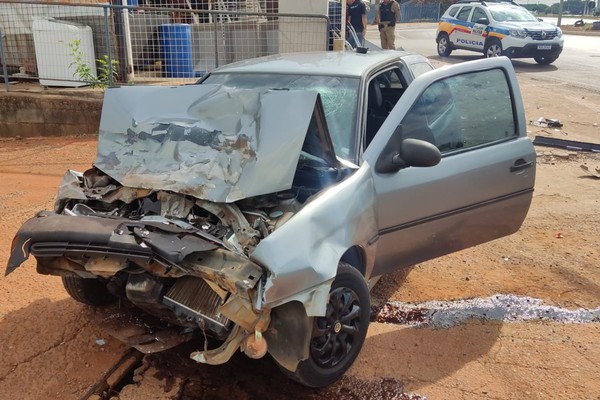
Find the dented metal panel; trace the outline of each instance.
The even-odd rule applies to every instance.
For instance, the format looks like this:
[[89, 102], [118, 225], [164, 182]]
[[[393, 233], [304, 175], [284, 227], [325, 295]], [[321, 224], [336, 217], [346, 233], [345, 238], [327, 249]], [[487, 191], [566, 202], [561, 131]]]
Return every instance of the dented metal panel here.
[[[314, 200], [308, 204], [288, 222], [259, 243], [252, 255], [253, 260], [267, 267], [271, 273], [268, 278], [264, 293], [264, 302], [271, 306], [287, 302], [294, 296], [315, 292], [308, 297], [318, 296], [319, 290], [318, 285], [329, 284], [336, 274], [339, 260], [349, 247], [356, 246], [369, 246], [369, 241], [375, 237], [378, 231], [375, 216], [375, 194], [371, 169], [367, 162], [356, 173], [341, 183], [326, 190]], [[304, 299], [308, 315], [324, 315], [326, 302], [314, 302]]]
[[95, 166], [126, 187], [168, 190], [215, 202], [232, 202], [243, 198], [290, 189], [302, 147], [318, 97], [318, 93], [299, 91], [272, 91], [225, 88], [213, 85], [191, 85], [178, 87], [132, 87], [108, 89], [105, 96], [100, 127], [98, 153]]

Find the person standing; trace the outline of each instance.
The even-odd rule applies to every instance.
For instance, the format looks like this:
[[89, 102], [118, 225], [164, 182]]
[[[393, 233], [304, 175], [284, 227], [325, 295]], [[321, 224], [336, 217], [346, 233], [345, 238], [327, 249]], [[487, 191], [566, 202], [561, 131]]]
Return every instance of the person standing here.
[[366, 30], [367, 25], [366, 10], [364, 3], [360, 0], [346, 0], [347, 6], [347, 21], [354, 29], [356, 33], [359, 43], [355, 43], [354, 39], [350, 33], [348, 40], [353, 48], [364, 45], [364, 37]]
[[395, 0], [381, 0], [381, 2], [376, 6], [374, 24], [377, 24], [380, 33], [381, 47], [383, 49], [395, 49], [395, 24], [400, 21], [400, 8], [398, 4]]

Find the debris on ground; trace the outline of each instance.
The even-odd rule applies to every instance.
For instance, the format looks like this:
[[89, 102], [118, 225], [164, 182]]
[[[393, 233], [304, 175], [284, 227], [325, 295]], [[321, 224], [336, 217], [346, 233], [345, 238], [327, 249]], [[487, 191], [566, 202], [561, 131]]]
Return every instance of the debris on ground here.
[[563, 124], [557, 119], [547, 119], [549, 118], [540, 117], [538, 120], [534, 121], [530, 121], [530, 124], [536, 126], [545, 127], [558, 128], [562, 128]]
[[583, 164], [579, 166], [582, 168], [580, 169], [582, 169], [590, 176], [596, 179], [600, 179], [600, 167], [594, 167], [594, 170], [591, 170], [587, 165]]
[[561, 323], [583, 324], [588, 323], [600, 322], [600, 307], [593, 309], [580, 308], [573, 310], [552, 306], [544, 305], [543, 300], [524, 296], [508, 295], [496, 295], [490, 297], [451, 301], [432, 301], [419, 304], [412, 304], [400, 302], [390, 302], [379, 308], [372, 317], [374, 321], [421, 327], [430, 327], [435, 329], [452, 327], [463, 323], [472, 318], [508, 322], [519, 322], [531, 320], [543, 320]]
[[561, 148], [573, 151], [587, 151], [596, 153], [600, 153], [600, 144], [570, 140], [561, 139], [542, 136], [535, 136], [533, 143], [534, 145], [558, 148]]

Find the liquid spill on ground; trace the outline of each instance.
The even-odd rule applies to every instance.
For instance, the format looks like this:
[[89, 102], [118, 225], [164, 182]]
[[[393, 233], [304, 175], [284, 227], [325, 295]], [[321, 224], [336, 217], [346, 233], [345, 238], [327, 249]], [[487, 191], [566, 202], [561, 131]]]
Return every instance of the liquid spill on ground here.
[[374, 307], [371, 318], [373, 321], [406, 325], [426, 326], [434, 328], [450, 328], [473, 318], [507, 322], [520, 322], [532, 320], [543, 320], [562, 323], [587, 323], [600, 322], [600, 307], [593, 309], [582, 308], [571, 310], [553, 306], [544, 305], [542, 300], [525, 296], [505, 295], [496, 295], [490, 297], [451, 301], [433, 301], [417, 304], [398, 302], [390, 302], [378, 307]]

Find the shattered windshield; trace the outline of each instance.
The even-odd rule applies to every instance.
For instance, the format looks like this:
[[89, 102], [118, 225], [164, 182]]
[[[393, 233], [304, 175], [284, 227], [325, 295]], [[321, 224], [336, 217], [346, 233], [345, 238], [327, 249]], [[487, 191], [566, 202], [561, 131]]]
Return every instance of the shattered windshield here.
[[320, 94], [329, 131], [336, 155], [344, 159], [352, 160], [352, 150], [355, 144], [356, 120], [359, 80], [358, 78], [327, 76], [281, 74], [223, 74], [211, 74], [202, 84], [220, 84], [226, 86], [240, 88], [256, 88], [302, 90], [316, 91]]

